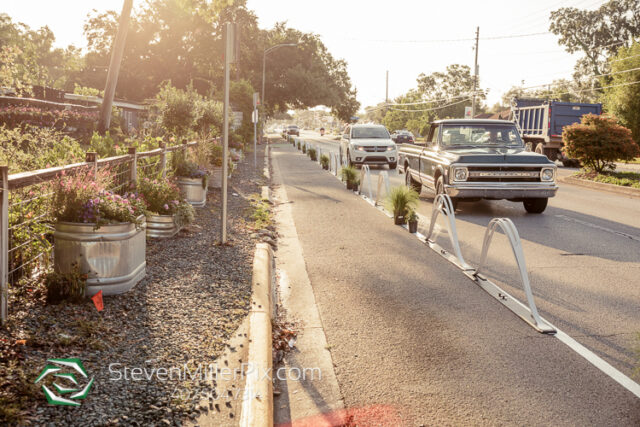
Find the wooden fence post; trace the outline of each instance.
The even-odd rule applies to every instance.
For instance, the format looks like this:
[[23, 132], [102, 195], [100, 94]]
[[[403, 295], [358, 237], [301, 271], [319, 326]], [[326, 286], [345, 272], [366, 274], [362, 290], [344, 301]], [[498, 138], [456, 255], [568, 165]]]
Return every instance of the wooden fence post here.
[[94, 179], [96, 179], [98, 170], [97, 166], [98, 154], [95, 152], [87, 152], [86, 155], [85, 161], [88, 163], [92, 163], [92, 167], [94, 176]]
[[2, 193], [0, 199], [0, 276], [0, 324], [5, 324], [8, 317], [8, 267], [9, 269], [8, 254], [9, 226], [8, 215], [9, 206], [8, 197], [9, 193], [8, 176], [8, 166], [0, 166], [0, 177], [2, 180], [1, 189]]
[[161, 156], [161, 160], [162, 179], [166, 178], [166, 165], [167, 161], [166, 156], [166, 145], [164, 142], [160, 142], [158, 147], [162, 149]]
[[128, 152], [132, 159], [131, 167], [130, 172], [130, 184], [131, 184], [135, 185], [137, 181], [137, 158], [136, 147], [129, 147]]

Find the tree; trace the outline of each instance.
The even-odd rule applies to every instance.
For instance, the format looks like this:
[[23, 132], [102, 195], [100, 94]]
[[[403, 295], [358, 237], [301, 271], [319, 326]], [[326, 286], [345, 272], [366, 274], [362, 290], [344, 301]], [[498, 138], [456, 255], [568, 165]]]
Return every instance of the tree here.
[[634, 141], [630, 130], [618, 124], [615, 118], [602, 115], [587, 114], [582, 117], [581, 122], [564, 127], [563, 132], [564, 149], [569, 157], [579, 159], [584, 165], [598, 173], [602, 172], [607, 168], [614, 169], [616, 160], [629, 161], [640, 155], [640, 149]]
[[[436, 72], [429, 75], [420, 74], [417, 80], [418, 84], [417, 90], [423, 100], [433, 100], [428, 105], [432, 108], [437, 108], [436, 113], [437, 117], [442, 118], [459, 118], [464, 117], [465, 105], [469, 105], [474, 86], [474, 77], [470, 71], [470, 67], [458, 64], [448, 65], [445, 72]], [[477, 97], [480, 101], [486, 98], [480, 89]], [[465, 102], [465, 96], [469, 96], [468, 102]], [[479, 102], [479, 107], [481, 107], [481, 102]], [[429, 108], [425, 106], [421, 108]]]
[[640, 81], [640, 71], [622, 72], [627, 70], [640, 68], [640, 41], [636, 41], [630, 48], [620, 48], [617, 55], [612, 58], [610, 62], [613, 75], [609, 87], [604, 89], [605, 109], [610, 113], [619, 118], [620, 122], [631, 130], [633, 137], [635, 141], [640, 141], [640, 84], [634, 83]]
[[11, 18], [5, 14], [0, 14], [0, 85], [15, 88], [23, 92], [31, 93], [31, 85], [40, 85], [54, 87], [60, 89], [72, 90], [73, 86], [69, 79], [71, 74], [82, 67], [82, 58], [79, 50], [72, 46], [65, 49], [53, 48], [54, 36], [49, 27], [43, 27], [37, 30], [32, 30], [26, 24], [12, 22]]
[[583, 52], [594, 76], [598, 76], [605, 72], [607, 64], [606, 58], [614, 53], [620, 45], [627, 47], [633, 38], [640, 36], [640, 0], [611, 0], [594, 11], [577, 9], [572, 7], [558, 9], [550, 13], [550, 31], [560, 37], [558, 43], [565, 46], [568, 53]]

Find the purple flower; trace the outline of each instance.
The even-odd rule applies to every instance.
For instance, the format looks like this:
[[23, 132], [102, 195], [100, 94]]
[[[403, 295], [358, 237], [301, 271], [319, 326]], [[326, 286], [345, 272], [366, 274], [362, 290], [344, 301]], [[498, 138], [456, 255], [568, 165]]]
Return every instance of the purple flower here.
[[165, 210], [169, 210], [169, 208], [168, 204], [164, 204], [164, 206], [163, 206]]

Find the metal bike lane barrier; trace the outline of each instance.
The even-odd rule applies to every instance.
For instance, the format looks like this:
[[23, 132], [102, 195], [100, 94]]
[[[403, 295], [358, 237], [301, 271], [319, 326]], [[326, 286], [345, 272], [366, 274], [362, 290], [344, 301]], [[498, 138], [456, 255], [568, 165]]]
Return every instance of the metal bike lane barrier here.
[[[424, 236], [426, 244], [446, 259], [454, 264], [464, 271], [474, 271], [473, 267], [466, 263], [460, 249], [455, 220], [455, 214], [452, 202], [449, 196], [445, 194], [439, 194], [434, 198], [433, 207], [428, 233]], [[444, 215], [447, 226], [449, 238], [455, 254], [452, 254], [443, 248], [431, 239], [437, 219], [440, 214]]]
[[376, 197], [374, 202], [374, 206], [378, 206], [381, 199], [381, 194], [382, 186], [384, 183], [385, 195], [386, 197], [390, 192], [390, 183], [388, 173], [387, 171], [381, 171], [378, 176], [377, 188]]
[[[473, 273], [464, 272], [482, 288], [508, 308], [540, 332], [548, 334], [556, 334], [556, 328], [540, 317], [535, 302], [534, 297], [532, 292], [521, 241], [517, 230], [512, 221], [508, 218], [493, 218], [488, 225], [484, 236], [480, 261], [478, 268]], [[480, 274], [486, 265], [488, 251], [494, 234], [497, 229], [501, 230], [507, 238], [509, 242], [517, 264], [524, 291], [527, 299], [528, 307]]]
[[[370, 169], [369, 165], [364, 164], [361, 168], [360, 177], [360, 184], [358, 194], [364, 197], [366, 201], [375, 206], [375, 203], [373, 199], [371, 178]], [[366, 182], [368, 189], [368, 198], [363, 195], [365, 182]]]

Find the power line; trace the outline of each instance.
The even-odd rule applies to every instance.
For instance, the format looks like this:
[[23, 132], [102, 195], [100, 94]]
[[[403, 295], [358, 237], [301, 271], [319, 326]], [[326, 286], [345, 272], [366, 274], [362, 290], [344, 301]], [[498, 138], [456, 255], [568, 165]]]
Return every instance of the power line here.
[[445, 108], [451, 106], [455, 105], [460, 104], [472, 98], [470, 97], [466, 97], [466, 98], [460, 101], [437, 107], [430, 108], [426, 109], [400, 109], [390, 108], [388, 109], [392, 111], [409, 112], [424, 112], [437, 110]]
[[[369, 39], [341, 38], [341, 40], [368, 42], [385, 43], [441, 43], [458, 42], [475, 41], [475, 37], [473, 38], [445, 39], [429, 39], [423, 40], [415, 39], [411, 40]], [[545, 32], [541, 32], [525, 34], [520, 34], [488, 37], [480, 38], [480, 40], [496, 40], [518, 38], [552, 34], [547, 31]]]

